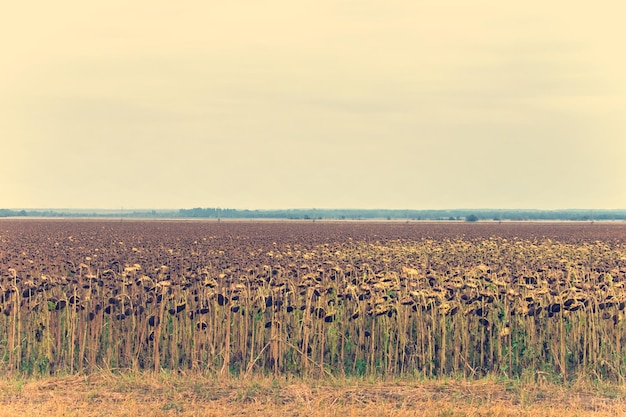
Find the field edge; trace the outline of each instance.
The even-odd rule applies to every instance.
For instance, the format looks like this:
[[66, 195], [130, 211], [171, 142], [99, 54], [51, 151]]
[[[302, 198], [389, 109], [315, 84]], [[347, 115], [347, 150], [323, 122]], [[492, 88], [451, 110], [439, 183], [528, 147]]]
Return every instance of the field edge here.
[[626, 386], [621, 384], [580, 380], [566, 385], [541, 380], [527, 381], [487, 377], [475, 380], [455, 379], [373, 379], [349, 378], [329, 380], [260, 377], [244, 378], [215, 377], [188, 373], [117, 373], [103, 371], [89, 375], [72, 375], [49, 377], [26, 377], [3, 375], [0, 379], [0, 416], [169, 416], [303, 415], [312, 416], [376, 416], [380, 415], [407, 416], [529, 416], [544, 415], [616, 416], [626, 414]]

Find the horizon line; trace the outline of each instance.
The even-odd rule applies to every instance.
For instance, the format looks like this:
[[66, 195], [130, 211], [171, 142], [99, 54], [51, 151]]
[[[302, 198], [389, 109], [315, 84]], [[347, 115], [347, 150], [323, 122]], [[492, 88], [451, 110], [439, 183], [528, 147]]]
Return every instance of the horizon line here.
[[573, 207], [567, 208], [525, 208], [521, 207], [513, 208], [489, 207], [462, 207], [440, 208], [386, 208], [382, 207], [372, 208], [344, 207], [294, 207], [272, 208], [247, 208], [208, 206], [196, 206], [188, 208], [183, 207], [171, 208], [151, 208], [147, 207], [127, 208], [79, 207], [81, 208], [63, 207], [50, 207], [40, 208], [34, 207], [0, 208], [0, 210], [8, 210], [57, 211], [67, 210], [74, 211], [87, 211], [91, 210], [102, 211], [172, 211], [202, 209], [249, 211], [291, 211], [314, 210], [339, 211], [345, 210], [362, 211], [384, 210], [387, 211], [463, 211], [467, 210], [488, 211], [573, 211], [621, 211], [626, 210], [626, 208], [592, 208], [588, 207], [582, 208]]

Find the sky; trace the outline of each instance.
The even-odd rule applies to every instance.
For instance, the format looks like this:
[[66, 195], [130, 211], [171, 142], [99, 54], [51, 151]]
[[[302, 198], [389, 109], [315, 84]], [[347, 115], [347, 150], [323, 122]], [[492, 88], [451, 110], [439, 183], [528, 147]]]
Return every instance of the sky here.
[[164, 1], [160, 0], [31, 0], [4, 4], [0, 23], [0, 208], [177, 208], [210, 207], [261, 209], [286, 208], [379, 208], [402, 209], [503, 208], [626, 208], [626, 24], [625, 1], [371, 0]]

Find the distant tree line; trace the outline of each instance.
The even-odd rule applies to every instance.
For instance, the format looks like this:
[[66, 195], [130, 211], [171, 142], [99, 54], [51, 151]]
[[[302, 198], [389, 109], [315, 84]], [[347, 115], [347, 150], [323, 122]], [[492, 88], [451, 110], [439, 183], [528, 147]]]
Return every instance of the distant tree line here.
[[0, 209], [0, 217], [30, 217], [107, 218], [170, 218], [243, 219], [343, 220], [362, 220], [366, 219], [387, 220], [440, 220], [453, 221], [510, 220], [517, 221], [550, 220], [590, 221], [599, 220], [626, 220], [626, 210], [593, 210], [571, 209], [559, 210], [473, 209], [429, 210], [354, 209], [294, 209], [260, 210], [220, 208], [198, 208], [171, 210], [92, 210], [48, 209], [44, 210], [30, 209]]
[[580, 221], [603, 220], [626, 220], [626, 210], [590, 210], [568, 209], [560, 210], [470, 209], [432, 210], [402, 210], [380, 209], [298, 209], [276, 210], [247, 210], [208, 208], [179, 209], [179, 217], [188, 218], [230, 218], [253, 219], [257, 218], [274, 219], [301, 219], [358, 220], [362, 219], [397, 220], [446, 220], [450, 221], [509, 220], [521, 221], [532, 220], [567, 220]]

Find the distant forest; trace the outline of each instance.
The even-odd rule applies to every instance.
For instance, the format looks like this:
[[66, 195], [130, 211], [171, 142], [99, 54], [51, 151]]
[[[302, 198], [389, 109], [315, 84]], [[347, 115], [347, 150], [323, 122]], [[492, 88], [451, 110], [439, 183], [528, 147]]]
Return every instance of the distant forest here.
[[154, 219], [261, 219], [326, 220], [407, 220], [472, 221], [492, 221], [509, 220], [518, 221], [551, 220], [589, 221], [602, 220], [626, 220], [626, 209], [614, 210], [569, 209], [557, 210], [495, 209], [413, 210], [369, 209], [303, 209], [257, 210], [218, 208], [193, 208], [173, 210], [139, 210], [53, 209], [0, 209], [0, 217], [39, 217], [62, 218], [131, 218]]

